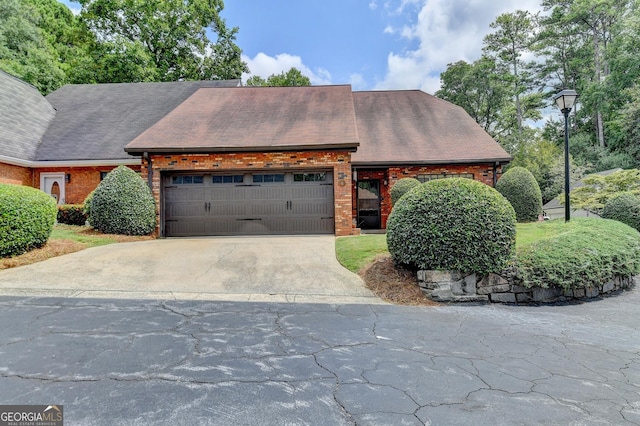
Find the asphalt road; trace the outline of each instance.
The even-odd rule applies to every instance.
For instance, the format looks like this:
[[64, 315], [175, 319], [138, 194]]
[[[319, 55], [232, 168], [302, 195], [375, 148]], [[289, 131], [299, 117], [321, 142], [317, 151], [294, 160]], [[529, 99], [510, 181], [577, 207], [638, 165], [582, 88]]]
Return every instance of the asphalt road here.
[[640, 425], [640, 291], [636, 288], [617, 297], [576, 305], [532, 307], [483, 305], [477, 306], [405, 307], [385, 305], [349, 305], [234, 302], [126, 300], [0, 297], [0, 404], [63, 404], [66, 425], [514, 425]]

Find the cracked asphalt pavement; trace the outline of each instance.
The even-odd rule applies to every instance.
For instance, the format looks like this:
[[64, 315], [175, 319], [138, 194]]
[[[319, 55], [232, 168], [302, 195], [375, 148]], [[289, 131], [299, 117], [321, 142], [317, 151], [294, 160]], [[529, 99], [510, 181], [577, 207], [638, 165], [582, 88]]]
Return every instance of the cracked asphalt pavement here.
[[0, 404], [64, 404], [65, 425], [135, 425], [158, 424], [185, 425], [509, 425], [640, 425], [640, 292], [637, 287], [618, 296], [583, 304], [556, 306], [443, 305], [439, 307], [233, 302], [128, 300], [0, 297]]

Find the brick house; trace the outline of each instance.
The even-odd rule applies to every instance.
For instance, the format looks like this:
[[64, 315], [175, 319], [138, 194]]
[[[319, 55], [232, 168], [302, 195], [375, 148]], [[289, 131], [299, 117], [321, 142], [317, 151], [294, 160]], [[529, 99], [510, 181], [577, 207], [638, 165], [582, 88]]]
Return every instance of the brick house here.
[[239, 87], [239, 81], [67, 85], [44, 97], [28, 84], [0, 71], [0, 182], [33, 186], [55, 196], [60, 203], [81, 203], [110, 169], [122, 164], [138, 170], [151, 187], [157, 203], [160, 236], [236, 235], [325, 233], [343, 235], [358, 233], [361, 228], [384, 229], [391, 208], [389, 190], [399, 178], [410, 177], [426, 180], [456, 176], [472, 178], [493, 186], [510, 156], [460, 108], [420, 91], [353, 92], [349, 85], [299, 87]]

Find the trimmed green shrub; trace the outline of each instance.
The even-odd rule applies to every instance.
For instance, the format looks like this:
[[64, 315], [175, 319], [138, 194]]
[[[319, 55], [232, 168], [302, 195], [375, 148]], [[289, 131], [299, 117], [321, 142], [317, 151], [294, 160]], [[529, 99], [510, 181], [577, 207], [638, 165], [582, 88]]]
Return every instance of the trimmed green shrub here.
[[616, 220], [626, 224], [639, 231], [640, 231], [640, 198], [629, 192], [624, 192], [609, 199], [604, 208], [601, 215], [603, 218]]
[[402, 197], [394, 207], [387, 223], [387, 240], [389, 251], [396, 263], [424, 270], [454, 270], [466, 273], [485, 273], [502, 271], [515, 254], [515, 213], [509, 202], [494, 189], [480, 182], [461, 178], [452, 178], [430, 181], [415, 187]]
[[5, 257], [21, 254], [30, 250], [41, 247], [47, 243], [56, 220], [57, 211], [55, 199], [39, 190], [30, 187], [0, 184], [0, 257]]
[[94, 188], [94, 190], [90, 192], [87, 196], [84, 201], [83, 208], [83, 212], [85, 215], [90, 225], [91, 225], [91, 204], [95, 190]]
[[[560, 287], [565, 289], [580, 288], [587, 286], [599, 286], [617, 276], [632, 276], [640, 273], [640, 233], [629, 226], [614, 220], [591, 218], [574, 218], [570, 222], [558, 221], [551, 221], [538, 224], [542, 229], [548, 228], [555, 232], [549, 232], [549, 237], [540, 239], [530, 244], [518, 247], [515, 265], [515, 277], [521, 281], [524, 287]], [[561, 226], [561, 230], [554, 229]]]
[[538, 184], [535, 178], [526, 168], [517, 166], [511, 168], [500, 178], [496, 184], [496, 190], [509, 200], [516, 213], [517, 222], [530, 222], [537, 221], [542, 212], [542, 195]]
[[59, 223], [71, 225], [84, 226], [87, 220], [87, 216], [84, 212], [84, 206], [80, 204], [67, 204], [58, 206], [57, 221]]
[[400, 178], [391, 188], [390, 193], [392, 205], [393, 207], [396, 203], [403, 195], [416, 186], [420, 185], [420, 181], [414, 178]]
[[149, 187], [137, 173], [125, 166], [119, 166], [108, 174], [96, 189], [93, 194], [90, 205], [90, 222], [93, 227], [105, 233], [131, 235], [147, 235], [155, 230], [156, 222], [156, 214], [155, 201]]

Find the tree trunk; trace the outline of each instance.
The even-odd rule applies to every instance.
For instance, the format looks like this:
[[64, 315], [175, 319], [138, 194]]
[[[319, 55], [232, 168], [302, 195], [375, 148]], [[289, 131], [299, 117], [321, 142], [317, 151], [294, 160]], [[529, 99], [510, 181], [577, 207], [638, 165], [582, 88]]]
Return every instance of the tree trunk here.
[[[594, 52], [595, 77], [596, 83], [598, 85], [602, 83], [602, 58], [598, 30], [598, 25], [596, 22], [593, 26]], [[605, 148], [604, 131], [604, 127], [601, 109], [600, 101], [596, 100], [596, 127], [599, 145], [601, 148]]]

